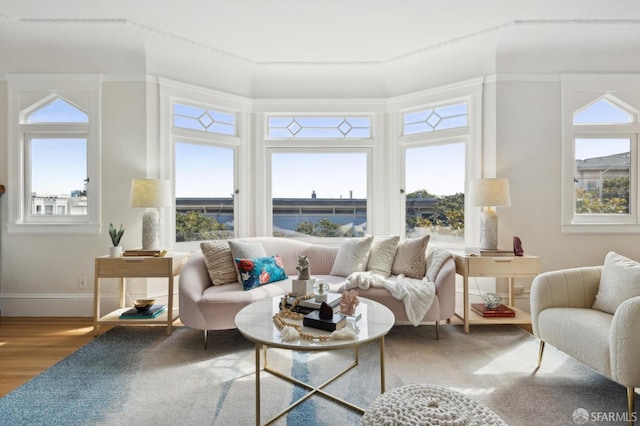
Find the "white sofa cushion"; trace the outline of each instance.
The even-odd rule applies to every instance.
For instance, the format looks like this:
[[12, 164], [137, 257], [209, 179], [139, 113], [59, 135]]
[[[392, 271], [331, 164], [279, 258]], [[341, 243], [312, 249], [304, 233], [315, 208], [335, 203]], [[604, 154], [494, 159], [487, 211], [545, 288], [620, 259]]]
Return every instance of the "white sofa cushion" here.
[[373, 240], [366, 270], [387, 277], [391, 275], [391, 271], [400, 238], [399, 236], [389, 235], [384, 236], [376, 236]]
[[633, 297], [640, 296], [640, 263], [610, 251], [606, 256], [600, 280], [599, 288], [593, 308], [607, 313], [614, 314], [618, 306], [624, 301]]
[[426, 273], [426, 250], [429, 240], [430, 234], [421, 237], [410, 239], [403, 239], [399, 242], [395, 257], [391, 271], [393, 275], [404, 275], [409, 278], [422, 279]]
[[353, 238], [344, 240], [340, 247], [331, 271], [331, 275], [347, 277], [354, 272], [361, 272], [365, 271], [367, 265], [372, 242], [374, 236], [368, 235], [361, 238]]

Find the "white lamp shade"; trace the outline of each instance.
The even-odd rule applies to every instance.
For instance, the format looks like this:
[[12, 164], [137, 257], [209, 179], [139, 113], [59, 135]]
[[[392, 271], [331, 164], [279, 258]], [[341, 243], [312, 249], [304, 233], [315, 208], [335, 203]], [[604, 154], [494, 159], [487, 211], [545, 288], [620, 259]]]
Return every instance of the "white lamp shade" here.
[[130, 197], [130, 203], [131, 207], [144, 207], [148, 208], [159, 207], [169, 207], [172, 205], [170, 185], [170, 180], [154, 179], [132, 179]]
[[497, 178], [489, 178], [485, 179], [470, 180], [469, 191], [470, 198], [469, 202], [471, 207], [488, 207], [492, 206], [497, 207], [508, 207], [511, 205], [509, 183], [507, 179]]

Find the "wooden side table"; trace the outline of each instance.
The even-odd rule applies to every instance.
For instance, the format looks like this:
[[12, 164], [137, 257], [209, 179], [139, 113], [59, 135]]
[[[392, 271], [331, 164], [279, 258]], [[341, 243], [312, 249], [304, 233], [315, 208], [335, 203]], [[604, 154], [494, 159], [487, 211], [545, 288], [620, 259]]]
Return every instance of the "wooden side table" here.
[[[539, 274], [540, 266], [540, 257], [528, 255], [522, 256], [476, 256], [460, 253], [453, 253], [456, 267], [456, 273], [463, 277], [463, 304], [461, 309], [456, 309], [456, 316], [463, 320], [465, 333], [469, 333], [470, 324], [531, 324], [530, 314], [514, 306], [514, 279], [520, 277], [527, 277], [532, 278]], [[469, 277], [509, 277], [509, 299], [508, 306], [516, 311], [516, 317], [498, 318], [487, 318], [470, 311], [469, 292]]]
[[[179, 318], [178, 308], [174, 308], [174, 277], [181, 273], [183, 265], [189, 257], [189, 253], [179, 252], [171, 252], [163, 257], [115, 257], [103, 256], [95, 258], [94, 305], [94, 332], [97, 336], [100, 324], [124, 325], [163, 324], [167, 326], [167, 335], [171, 335], [173, 322]], [[126, 278], [152, 278], [155, 277], [163, 277], [168, 279], [168, 299], [167, 310], [155, 318], [143, 319], [119, 319], [121, 314], [133, 306], [126, 307]], [[120, 278], [119, 304], [120, 308], [113, 311], [104, 316], [100, 317], [101, 278]]]

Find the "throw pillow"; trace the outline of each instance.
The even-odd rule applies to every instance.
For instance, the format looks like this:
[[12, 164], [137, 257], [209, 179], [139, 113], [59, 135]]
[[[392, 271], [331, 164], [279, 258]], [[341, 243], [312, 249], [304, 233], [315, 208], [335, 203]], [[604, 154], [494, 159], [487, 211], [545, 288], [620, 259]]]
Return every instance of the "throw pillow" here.
[[226, 240], [215, 240], [211, 241], [205, 241], [200, 243], [200, 247], [203, 254], [205, 263], [211, 280], [214, 286], [238, 282], [235, 266], [229, 245]]
[[409, 278], [422, 279], [426, 273], [426, 249], [429, 241], [430, 235], [428, 234], [422, 237], [410, 239], [403, 239], [399, 242], [394, 261], [391, 270], [393, 275], [404, 275]]
[[235, 263], [237, 264], [243, 286], [245, 291], [250, 290], [259, 286], [273, 282], [283, 280], [287, 278], [280, 256], [276, 255], [274, 256], [264, 257], [252, 259], [250, 258], [235, 258]]
[[630, 259], [611, 251], [606, 255], [604, 265], [602, 270], [599, 288], [593, 307], [594, 309], [613, 314], [619, 305], [626, 300], [640, 295], [640, 263]]
[[342, 242], [335, 259], [330, 275], [341, 276], [347, 277], [352, 273], [365, 271], [373, 238], [370, 234], [361, 238], [346, 239]]
[[[261, 243], [248, 242], [244, 242], [233, 240], [229, 240], [228, 243], [230, 247], [231, 253], [233, 259], [240, 258], [255, 258], [266, 257], [267, 255], [264, 248]], [[242, 280], [236, 262], [234, 262], [234, 268], [236, 271], [237, 278], [236, 279], [237, 282], [242, 282]]]
[[391, 275], [391, 271], [400, 238], [399, 236], [389, 235], [385, 236], [376, 236], [373, 240], [366, 270], [382, 276], [387, 277]]

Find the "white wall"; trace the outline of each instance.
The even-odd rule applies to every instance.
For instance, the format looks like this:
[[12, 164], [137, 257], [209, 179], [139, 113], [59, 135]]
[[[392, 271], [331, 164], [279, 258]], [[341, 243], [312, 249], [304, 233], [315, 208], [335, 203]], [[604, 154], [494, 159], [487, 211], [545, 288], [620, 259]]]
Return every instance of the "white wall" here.
[[[122, 246], [131, 247], [139, 246], [142, 229], [141, 220], [142, 212], [130, 207], [128, 201], [131, 178], [146, 176], [147, 137], [146, 132], [146, 82], [125, 83], [117, 82], [108, 82], [103, 84], [102, 99], [102, 139], [101, 143], [102, 187], [102, 231], [100, 235], [19, 235], [6, 233], [6, 197], [0, 199], [2, 206], [1, 265], [0, 288], [2, 295], [0, 307], [3, 316], [92, 316], [94, 257], [106, 254], [111, 243], [107, 231], [110, 222], [117, 226], [122, 222], [127, 228], [122, 241]], [[107, 296], [106, 307], [115, 305], [116, 285], [105, 290], [114, 296]], [[0, 147], [0, 164], [6, 164], [6, 136], [2, 135], [3, 142]], [[88, 279], [88, 290], [78, 290], [78, 280], [81, 276]], [[6, 106], [6, 90], [0, 94], [0, 113]], [[6, 167], [2, 167], [1, 182], [7, 182]], [[5, 120], [6, 114], [0, 114], [0, 120]], [[7, 192], [16, 189], [7, 186]]]

